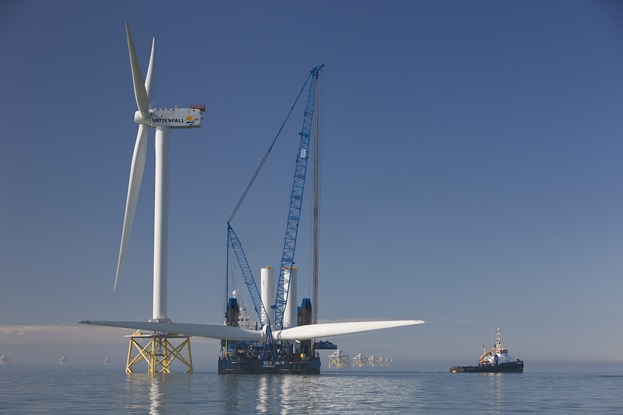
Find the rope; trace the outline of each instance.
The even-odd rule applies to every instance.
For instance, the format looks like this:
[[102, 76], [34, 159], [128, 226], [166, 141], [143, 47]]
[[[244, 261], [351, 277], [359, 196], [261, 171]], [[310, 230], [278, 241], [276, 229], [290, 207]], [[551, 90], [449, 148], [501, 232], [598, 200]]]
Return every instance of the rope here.
[[227, 222], [230, 223], [233, 219], [254, 182], [271, 152], [284, 127], [293, 111], [310, 78], [312, 77], [313, 70], [308, 76], [304, 84], [296, 98], [286, 117], [279, 130], [256, 170], [250, 181], [244, 191], [236, 206], [230, 216]]

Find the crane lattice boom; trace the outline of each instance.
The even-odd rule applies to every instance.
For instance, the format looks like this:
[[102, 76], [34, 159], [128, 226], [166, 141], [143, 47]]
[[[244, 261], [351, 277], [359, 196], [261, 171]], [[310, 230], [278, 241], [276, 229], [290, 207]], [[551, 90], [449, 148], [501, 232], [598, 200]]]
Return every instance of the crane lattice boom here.
[[311, 80], [304, 116], [303, 128], [300, 133], [300, 143], [296, 161], [294, 177], [290, 202], [282, 257], [275, 304], [275, 316], [274, 329], [279, 330], [283, 329], [283, 319], [288, 296], [288, 292], [285, 288], [285, 271], [291, 269], [294, 264], [294, 258], [305, 182], [310, 138], [316, 101], [315, 99], [317, 82], [320, 71], [324, 65], [312, 69], [310, 74]]
[[231, 246], [236, 257], [255, 308], [258, 316], [263, 326], [269, 326], [270, 324], [269, 318], [263, 303], [250, 267], [240, 241], [230, 224], [228, 222], [228, 236]]

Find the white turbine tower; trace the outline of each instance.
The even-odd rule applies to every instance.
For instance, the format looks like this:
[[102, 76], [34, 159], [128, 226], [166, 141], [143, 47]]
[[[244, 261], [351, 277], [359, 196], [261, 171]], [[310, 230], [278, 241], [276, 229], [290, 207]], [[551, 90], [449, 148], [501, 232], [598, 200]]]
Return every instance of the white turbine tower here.
[[201, 126], [203, 108], [175, 108], [169, 109], [157, 108], [149, 109], [149, 92], [153, 73], [155, 38], [152, 42], [151, 54], [146, 79], [143, 77], [129, 26], [126, 22], [126, 31], [135, 97], [138, 109], [134, 116], [134, 120], [139, 126], [131, 167], [123, 228], [114, 288], [116, 291], [126, 252], [137, 203], [144, 169], [147, 149], [148, 128], [155, 128], [155, 197], [154, 238], [153, 293], [153, 313], [151, 322], [170, 322], [167, 315], [168, 237], [169, 158], [170, 140], [170, 129], [175, 128], [197, 128]]

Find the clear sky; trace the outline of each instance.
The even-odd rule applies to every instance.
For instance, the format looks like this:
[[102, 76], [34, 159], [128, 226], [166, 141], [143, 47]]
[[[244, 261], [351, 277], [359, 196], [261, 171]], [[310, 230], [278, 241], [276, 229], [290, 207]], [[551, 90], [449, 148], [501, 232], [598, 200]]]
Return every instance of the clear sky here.
[[[122, 362], [127, 349], [125, 331], [79, 326], [78, 320], [148, 320], [152, 313], [153, 133], [135, 222], [117, 294], [113, 288], [130, 164], [137, 129], [124, 22], [129, 21], [141, 63], [146, 71], [151, 37], [156, 37], [155, 107], [204, 102], [207, 108], [202, 129], [172, 133], [168, 317], [177, 322], [222, 323], [225, 293], [226, 221], [312, 67], [324, 63], [322, 90], [322, 207], [319, 318], [323, 321], [414, 318], [426, 320], [426, 325], [379, 334], [334, 339], [346, 353], [388, 356], [396, 361], [441, 362], [439, 366], [474, 363], [498, 326], [510, 351], [530, 364], [543, 359], [614, 362], [623, 359], [622, 295], [623, 289], [623, 7], [619, 1], [409, 1], [151, 2], [0, 1], [0, 147], [0, 352], [19, 362], [49, 362], [62, 354], [81, 362], [101, 361], [106, 355]], [[299, 108], [234, 222], [253, 268], [279, 265], [296, 148], [303, 110]], [[214, 365], [218, 342], [196, 339], [195, 361]], [[297, 258], [301, 279], [309, 272], [309, 232], [302, 229]], [[309, 283], [300, 282], [299, 298], [309, 295]]]

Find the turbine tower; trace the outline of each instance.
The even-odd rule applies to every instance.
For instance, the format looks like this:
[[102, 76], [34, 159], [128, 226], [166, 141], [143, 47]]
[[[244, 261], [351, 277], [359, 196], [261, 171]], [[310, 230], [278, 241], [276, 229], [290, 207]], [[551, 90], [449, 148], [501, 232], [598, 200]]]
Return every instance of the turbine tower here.
[[128, 23], [126, 21], [126, 32], [135, 97], [138, 109], [134, 115], [134, 120], [139, 126], [131, 166], [121, 242], [115, 279], [114, 290], [116, 292], [126, 252], [139, 194], [145, 163], [149, 128], [155, 128], [155, 181], [153, 291], [153, 313], [150, 322], [163, 323], [170, 322], [167, 313], [168, 247], [168, 218], [170, 129], [180, 129], [197, 128], [201, 126], [202, 116], [205, 106], [192, 104], [190, 108], [149, 108], [149, 92], [152, 82], [155, 48], [155, 38], [153, 39], [149, 64], [146, 79], [144, 80]]

